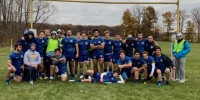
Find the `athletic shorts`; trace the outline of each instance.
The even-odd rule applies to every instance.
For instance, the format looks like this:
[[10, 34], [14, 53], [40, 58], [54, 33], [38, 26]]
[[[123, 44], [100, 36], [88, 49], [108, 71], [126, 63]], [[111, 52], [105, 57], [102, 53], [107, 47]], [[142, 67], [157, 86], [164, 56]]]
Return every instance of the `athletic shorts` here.
[[81, 62], [90, 61], [90, 55], [89, 54], [85, 54], [83, 55], [79, 55], [78, 62]]
[[123, 79], [127, 80], [130, 76], [131, 72], [131, 68], [126, 68], [126, 70], [122, 71], [121, 70], [121, 74], [123, 78]]
[[41, 59], [43, 59], [44, 55], [44, 53], [43, 52], [39, 52]]
[[66, 59], [66, 61], [74, 61], [75, 59], [75, 54], [74, 53], [70, 53], [64, 52], [64, 55]]
[[92, 57], [92, 59], [95, 59], [104, 58], [103, 53], [96, 53], [98, 54], [93, 54]]
[[117, 63], [117, 60], [121, 57], [119, 55], [113, 54], [113, 60], [112, 58], [113, 62], [113, 63]]
[[16, 68], [16, 70], [15, 75], [18, 76], [22, 76], [23, 74], [23, 69], [21, 68]]
[[66, 66], [57, 66], [59, 70], [59, 75], [66, 74], [67, 74], [67, 71]]
[[107, 54], [109, 55], [104, 55], [104, 62], [112, 62], [112, 54]]

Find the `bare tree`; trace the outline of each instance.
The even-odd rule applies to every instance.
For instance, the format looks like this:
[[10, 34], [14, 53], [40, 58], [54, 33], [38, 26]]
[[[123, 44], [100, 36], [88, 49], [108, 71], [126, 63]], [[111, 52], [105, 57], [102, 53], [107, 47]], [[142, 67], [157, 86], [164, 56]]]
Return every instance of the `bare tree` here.
[[194, 8], [191, 12], [193, 21], [195, 22], [198, 32], [198, 42], [200, 42], [200, 8]]

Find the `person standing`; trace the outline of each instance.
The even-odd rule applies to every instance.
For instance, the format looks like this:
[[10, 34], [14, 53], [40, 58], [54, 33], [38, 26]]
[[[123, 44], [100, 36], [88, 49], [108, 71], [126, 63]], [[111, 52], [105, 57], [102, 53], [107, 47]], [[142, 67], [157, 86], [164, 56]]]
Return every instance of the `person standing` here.
[[183, 40], [183, 36], [182, 33], [178, 33], [177, 36], [177, 40], [175, 40], [174, 44], [173, 42], [172, 51], [175, 58], [176, 73], [175, 74], [175, 80], [179, 80], [181, 82], [179, 83], [184, 83], [185, 81], [185, 69], [184, 71], [185, 67], [186, 57], [187, 55], [190, 51], [190, 46], [189, 42], [184, 39]]

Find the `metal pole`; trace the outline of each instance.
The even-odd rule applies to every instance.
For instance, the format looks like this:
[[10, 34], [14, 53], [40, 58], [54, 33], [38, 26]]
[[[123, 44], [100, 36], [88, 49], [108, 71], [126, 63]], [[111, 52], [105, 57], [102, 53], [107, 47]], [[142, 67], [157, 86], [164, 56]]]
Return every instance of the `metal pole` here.
[[11, 46], [10, 51], [14, 50], [13, 49], [13, 43], [11, 38]]
[[35, 0], [30, 0], [30, 28], [33, 29], [33, 1]]
[[180, 0], [177, 0], [177, 33], [180, 32]]

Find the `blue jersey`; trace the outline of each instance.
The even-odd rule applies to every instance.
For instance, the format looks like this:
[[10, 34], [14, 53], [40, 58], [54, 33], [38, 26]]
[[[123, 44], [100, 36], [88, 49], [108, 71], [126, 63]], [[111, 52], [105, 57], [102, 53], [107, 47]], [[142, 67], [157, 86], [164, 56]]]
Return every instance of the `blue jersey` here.
[[37, 49], [36, 47], [37, 50], [40, 54], [42, 56], [41, 54], [43, 54], [45, 48], [44, 48], [47, 43], [48, 39], [49, 38], [42, 38], [44, 39], [38, 38], [36, 38], [36, 43]]
[[80, 56], [83, 55], [89, 55], [89, 52], [90, 42], [87, 38], [86, 40], [80, 39], [82, 40], [78, 41], [79, 50], [79, 54]]
[[113, 54], [118, 55], [119, 55], [119, 53], [122, 49], [122, 44], [123, 44], [121, 40], [118, 41], [114, 40], [113, 43]]
[[[102, 45], [100, 44], [104, 43], [104, 39], [100, 37], [98, 38], [93, 38], [90, 42], [90, 44], [93, 44], [95, 46]], [[103, 49], [93, 49], [92, 51], [93, 55], [98, 54], [103, 54]]]
[[125, 55], [130, 57], [134, 56], [133, 55], [134, 41], [131, 39], [127, 39], [125, 44], [123, 46], [123, 50], [125, 51]]
[[105, 45], [104, 50], [104, 54], [112, 54], [113, 46], [113, 40], [109, 39], [104, 39]]
[[138, 68], [142, 67], [142, 66], [147, 64], [143, 58], [141, 57], [138, 59], [133, 58], [135, 57], [131, 57], [132, 65], [132, 67], [137, 67]]
[[24, 54], [22, 50], [21, 52], [17, 53], [16, 52], [12, 52], [9, 56], [8, 60], [12, 62], [11, 63], [18, 71], [18, 69], [22, 69], [23, 61], [23, 56]]
[[[97, 72], [95, 73], [91, 76], [92, 80], [92, 83], [100, 82], [101, 77], [101, 73]], [[85, 79], [88, 79], [89, 77], [89, 75], [85, 75]]]
[[152, 63], [155, 63], [154, 58], [152, 56], [148, 56], [148, 59], [147, 60], [143, 59], [146, 61], [147, 65], [147, 69], [150, 70], [152, 69]]
[[147, 51], [150, 56], [152, 56], [156, 45], [155, 42], [152, 42], [146, 41], [144, 50]]
[[72, 37], [66, 37], [62, 39], [61, 44], [63, 46], [64, 52], [69, 53], [75, 53], [75, 46], [78, 45], [77, 39]]
[[103, 80], [104, 82], [108, 82], [117, 83], [119, 79], [115, 77], [114, 77], [112, 72], [108, 72], [106, 73], [108, 74], [103, 76]]
[[167, 66], [165, 65], [164, 58], [163, 60], [161, 55], [160, 57], [154, 56], [155, 64], [157, 69], [164, 70], [165, 70]]
[[[117, 60], [117, 64], [120, 65], [131, 63], [132, 63], [130, 58], [126, 56], [124, 59], [121, 59], [121, 58]], [[128, 72], [132, 69], [130, 68], [123, 68], [122, 71], [123, 73], [123, 71]]]
[[135, 45], [134, 46], [135, 50], [140, 52], [142, 54], [144, 50], [145, 44], [147, 40], [145, 39], [141, 39], [143, 40], [133, 40]]

